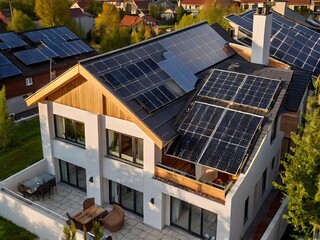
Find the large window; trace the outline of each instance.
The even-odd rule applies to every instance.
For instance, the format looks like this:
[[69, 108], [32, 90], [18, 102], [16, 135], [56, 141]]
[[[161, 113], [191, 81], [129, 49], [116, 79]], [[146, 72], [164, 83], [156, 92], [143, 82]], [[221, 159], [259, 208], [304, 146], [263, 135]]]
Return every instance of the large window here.
[[107, 130], [107, 135], [108, 155], [114, 156], [122, 159], [136, 164], [143, 165], [143, 141], [142, 139], [123, 134], [111, 130]]
[[217, 219], [217, 214], [198, 207], [176, 198], [171, 197], [171, 224], [179, 227], [192, 233], [207, 239], [213, 239], [213, 237], [216, 237]]
[[128, 187], [112, 181], [110, 179], [110, 195], [111, 197], [110, 202], [112, 203], [116, 203], [120, 205], [126, 209], [130, 210], [140, 215], [143, 215], [143, 193], [135, 190]]
[[83, 123], [70, 119], [61, 116], [55, 115], [55, 116], [56, 137], [59, 138], [72, 142], [82, 145], [85, 145], [85, 132], [84, 123]]
[[248, 218], [248, 214], [249, 202], [249, 197], [247, 197], [246, 201], [245, 199], [244, 214], [244, 224], [245, 224]]
[[70, 163], [60, 160], [59, 161], [60, 167], [61, 181], [77, 187], [81, 189], [86, 190], [86, 173], [85, 169]]

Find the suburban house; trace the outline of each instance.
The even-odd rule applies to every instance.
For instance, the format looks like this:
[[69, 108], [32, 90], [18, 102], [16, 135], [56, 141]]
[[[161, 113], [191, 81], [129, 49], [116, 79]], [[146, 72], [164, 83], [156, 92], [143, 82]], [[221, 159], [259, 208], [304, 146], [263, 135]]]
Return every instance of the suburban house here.
[[[320, 33], [306, 27], [298, 22], [294, 22], [287, 18], [283, 15], [273, 11], [272, 26], [271, 36], [272, 35], [270, 51], [269, 55], [292, 66], [293, 69], [297, 69], [305, 70], [301, 72], [295, 71], [297, 79], [293, 81], [287, 95], [288, 100], [288, 104], [285, 106], [281, 128], [285, 135], [283, 140], [282, 157], [283, 160], [285, 157], [285, 153], [289, 152], [289, 147], [293, 144], [290, 136], [291, 132], [296, 132], [297, 126], [302, 123], [302, 117], [305, 111], [305, 101], [304, 103], [298, 100], [294, 100], [295, 97], [306, 96], [308, 95], [308, 87], [311, 82], [310, 79], [313, 74], [316, 78], [320, 72], [320, 66], [319, 62], [320, 56], [320, 47], [319, 43], [320, 39]], [[253, 18], [255, 10], [251, 10], [239, 15], [230, 15], [226, 17], [228, 20], [234, 31], [234, 38], [240, 42], [247, 45], [251, 46], [251, 40], [253, 24]]]
[[16, 115], [28, 109], [25, 103], [24, 99], [31, 94], [42, 87], [50, 81], [67, 70], [78, 61], [96, 54], [94, 50], [65, 27], [55, 27], [19, 33], [10, 32], [0, 33], [0, 85], [6, 85], [6, 95], [9, 112]]
[[[83, 60], [25, 100], [28, 106], [38, 104], [44, 157], [47, 162], [47, 171], [55, 175], [57, 180], [70, 184], [85, 191], [88, 197], [95, 197], [97, 203], [118, 203], [124, 208], [142, 216], [145, 224], [161, 229], [166, 225], [173, 225], [204, 239], [242, 239], [272, 187], [272, 183], [278, 175], [281, 147], [284, 134], [280, 130], [280, 111], [285, 101], [288, 88], [297, 75], [288, 65], [268, 56], [270, 45], [265, 39], [271, 36], [270, 13], [254, 15], [257, 23], [253, 29], [253, 41], [256, 45], [251, 50], [235, 43], [219, 25], [210, 26], [205, 22], [105, 54]], [[283, 226], [275, 231], [268, 234], [283, 234]], [[300, 95], [300, 102], [305, 101]]]
[[95, 20], [94, 15], [84, 12], [79, 8], [70, 8], [69, 11], [70, 16], [81, 28], [81, 38], [85, 39], [87, 38], [87, 34], [93, 29], [95, 24]]
[[[290, 9], [298, 11], [299, 10], [303, 10], [307, 11], [311, 6], [316, 6], [316, 2], [318, 1], [304, 0], [281, 0], [278, 2], [282, 2], [287, 4], [287, 5]], [[254, 0], [238, 0], [238, 1], [240, 5], [241, 9], [246, 10], [251, 10], [257, 7], [258, 5], [258, 3], [264, 3], [266, 2], [271, 4], [276, 1], [274, 1], [266, 0], [268, 1]]]
[[157, 27], [156, 20], [150, 16], [144, 16], [142, 17], [129, 15], [125, 15], [122, 19], [120, 23], [120, 26], [123, 27], [127, 27], [132, 29], [139, 26], [140, 25], [148, 25], [152, 27]]
[[179, 0], [178, 2], [178, 6], [182, 6], [187, 13], [191, 13], [195, 15], [197, 15], [199, 11], [203, 6], [205, 2], [205, 0]]

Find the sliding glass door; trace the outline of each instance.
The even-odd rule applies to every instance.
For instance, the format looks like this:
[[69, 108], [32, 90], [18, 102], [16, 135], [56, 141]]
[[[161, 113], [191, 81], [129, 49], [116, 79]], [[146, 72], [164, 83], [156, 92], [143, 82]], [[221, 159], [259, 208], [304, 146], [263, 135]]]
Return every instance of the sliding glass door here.
[[110, 202], [112, 203], [116, 203], [120, 205], [124, 208], [132, 211], [140, 215], [143, 215], [143, 193], [135, 190], [128, 187], [112, 181], [108, 181], [110, 182]]
[[204, 237], [211, 239], [212, 237], [216, 237], [217, 219], [217, 214], [198, 207], [176, 198], [171, 197], [171, 224], [183, 229], [189, 232], [199, 236]]
[[70, 163], [66, 162], [62, 160], [59, 160], [61, 177], [61, 181], [67, 183], [83, 190], [86, 190], [86, 173], [85, 169]]

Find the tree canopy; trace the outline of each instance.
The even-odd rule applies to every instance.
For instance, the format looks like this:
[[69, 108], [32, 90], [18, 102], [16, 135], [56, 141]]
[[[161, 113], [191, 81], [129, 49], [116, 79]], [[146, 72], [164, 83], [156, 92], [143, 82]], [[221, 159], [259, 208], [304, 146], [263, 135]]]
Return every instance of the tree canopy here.
[[13, 11], [13, 15], [12, 22], [7, 25], [7, 30], [12, 31], [19, 32], [23, 31], [27, 31], [36, 29], [36, 26], [32, 19], [27, 15], [22, 12], [22, 11], [14, 9]]
[[1, 148], [5, 148], [13, 144], [14, 138], [14, 124], [13, 119], [9, 117], [8, 108], [6, 103], [5, 90], [5, 86], [2, 86], [2, 88], [0, 88], [0, 146]]
[[42, 27], [51, 27], [64, 25], [68, 26], [71, 20], [69, 13], [69, 6], [68, 1], [64, 0], [35, 0], [35, 11], [37, 15], [40, 19], [40, 23]]
[[296, 146], [291, 148], [291, 153], [287, 155], [287, 160], [283, 162], [284, 170], [281, 176], [284, 185], [275, 185], [289, 198], [288, 205], [288, 212], [286, 216], [288, 222], [294, 226], [294, 230], [302, 234], [307, 238], [311, 238], [312, 234], [317, 235], [319, 234], [320, 224], [320, 130], [319, 132], [320, 120], [319, 109], [316, 97], [309, 100], [309, 107], [305, 116], [305, 126], [296, 134], [292, 134], [292, 139], [295, 145]]
[[104, 3], [102, 7], [102, 11], [98, 16], [95, 21], [96, 25], [96, 31], [97, 31], [102, 35], [103, 35], [109, 32], [112, 32], [114, 28], [119, 28], [120, 18], [119, 12], [115, 6], [110, 4]]

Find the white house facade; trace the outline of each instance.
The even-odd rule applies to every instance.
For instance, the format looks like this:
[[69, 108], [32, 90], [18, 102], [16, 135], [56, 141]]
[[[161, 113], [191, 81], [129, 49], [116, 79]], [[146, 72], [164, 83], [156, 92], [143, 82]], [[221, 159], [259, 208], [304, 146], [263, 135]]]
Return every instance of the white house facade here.
[[[251, 223], [272, 187], [272, 183], [278, 175], [281, 144], [283, 138], [277, 114], [294, 71], [271, 68], [249, 62], [240, 57], [214, 29], [204, 22], [180, 31], [159, 37], [128, 48], [83, 61], [27, 99], [27, 105], [38, 103], [44, 157], [50, 162], [51, 172], [55, 174], [58, 181], [62, 181], [86, 191], [88, 197], [95, 197], [96, 204], [117, 203], [143, 217], [144, 223], [161, 230], [165, 225], [173, 225], [200, 237], [208, 239], [240, 239]], [[253, 93], [253, 100], [249, 103], [238, 99], [238, 92], [243, 90], [249, 79], [262, 83], [255, 87], [255, 92], [268, 91], [268, 95], [258, 97]], [[212, 87], [220, 81], [225, 81], [223, 89], [230, 88], [223, 97], [211, 97]], [[182, 50], [185, 43], [193, 44], [188, 53]], [[237, 91], [227, 82], [233, 80], [234, 85], [241, 81]], [[223, 99], [229, 94], [232, 98], [231, 103]], [[236, 61], [239, 70], [230, 70]], [[206, 39], [207, 44], [201, 43], [198, 37]], [[196, 61], [190, 61], [191, 54]], [[155, 84], [149, 83], [156, 78]], [[260, 87], [266, 83], [269, 87]], [[170, 41], [178, 44], [172, 46]], [[125, 89], [130, 91], [122, 94]], [[249, 97], [248, 92], [243, 98]], [[249, 106], [258, 103], [256, 107]]]

